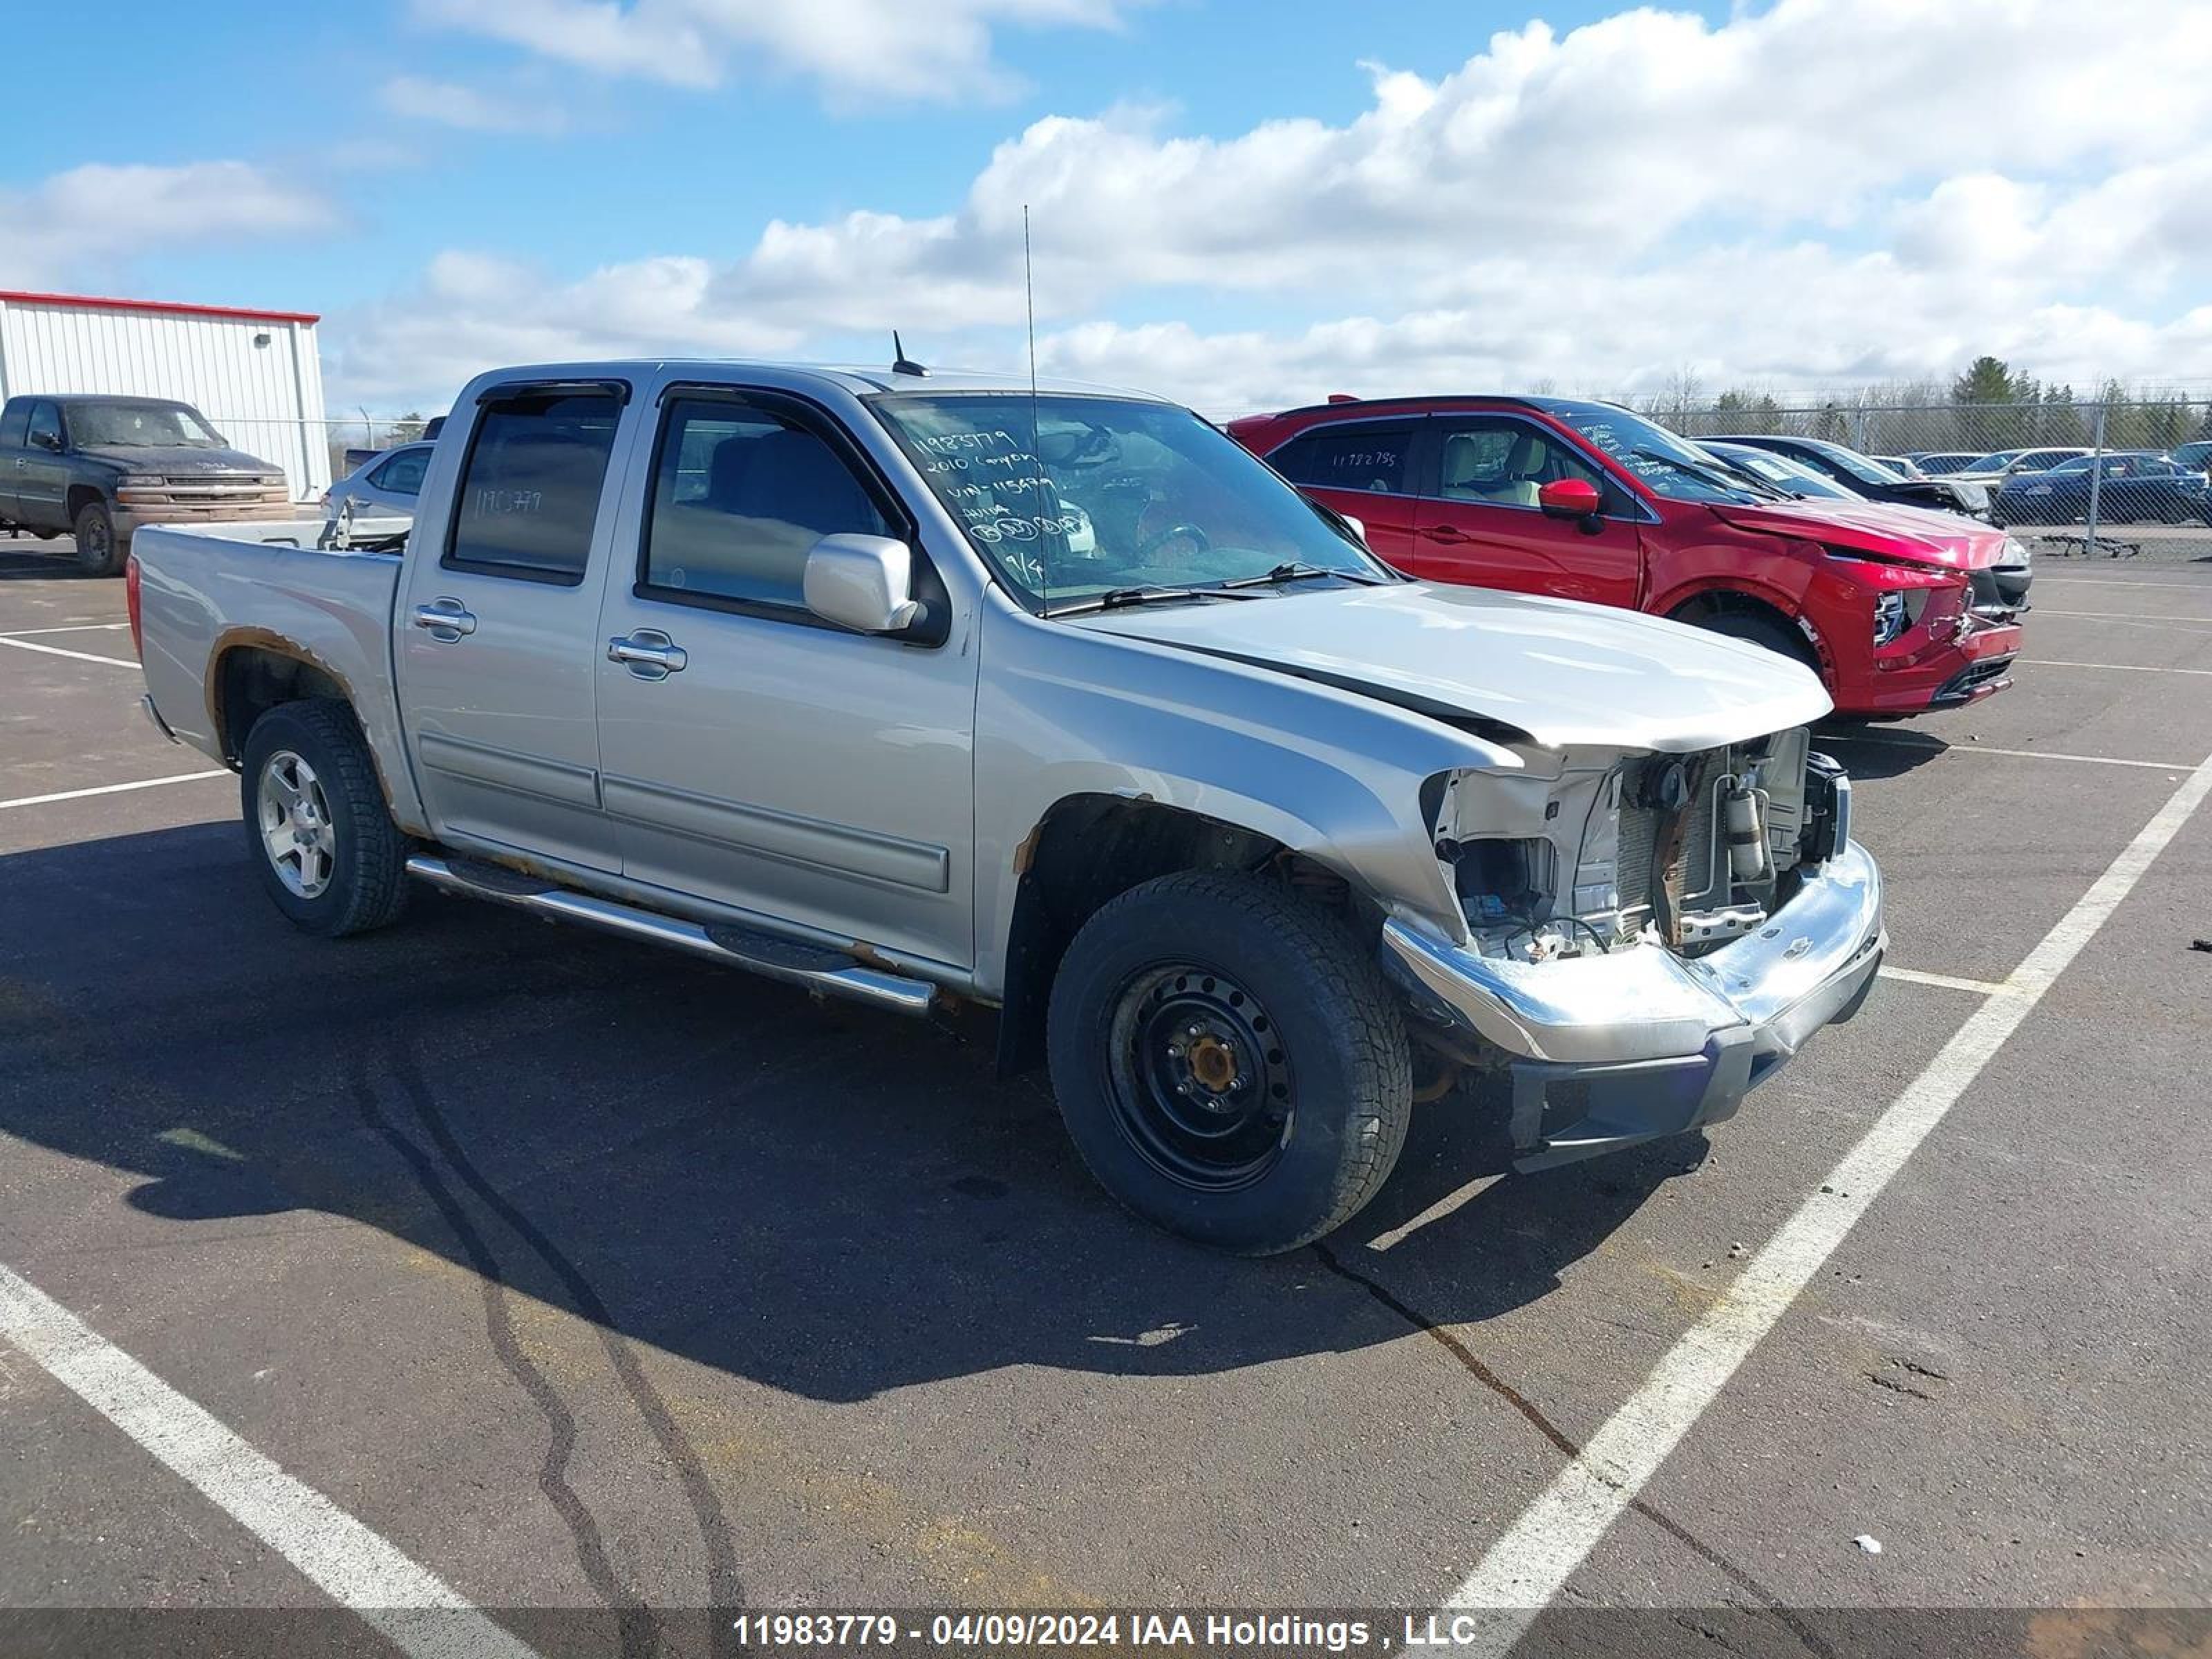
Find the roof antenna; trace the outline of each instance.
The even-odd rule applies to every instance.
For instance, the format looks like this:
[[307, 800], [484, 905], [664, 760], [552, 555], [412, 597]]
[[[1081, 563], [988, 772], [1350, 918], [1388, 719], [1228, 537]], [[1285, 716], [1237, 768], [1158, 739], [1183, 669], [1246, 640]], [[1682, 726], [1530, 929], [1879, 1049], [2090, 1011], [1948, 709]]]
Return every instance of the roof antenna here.
[[[1046, 505], [1056, 501], [1056, 492], [1048, 492], [1043, 471], [1035, 338], [1033, 276], [1030, 243], [1029, 204], [1023, 204], [1024, 287], [1031, 426], [1030, 453], [1037, 489], [1037, 510], [1041, 514]], [[1038, 568], [1044, 608], [1050, 612], [1050, 575], [1047, 546], [1041, 543], [1038, 551]]]
[[926, 378], [929, 371], [922, 365], [908, 358], [904, 353], [898, 331], [894, 330], [894, 362], [892, 367], [892, 373]]

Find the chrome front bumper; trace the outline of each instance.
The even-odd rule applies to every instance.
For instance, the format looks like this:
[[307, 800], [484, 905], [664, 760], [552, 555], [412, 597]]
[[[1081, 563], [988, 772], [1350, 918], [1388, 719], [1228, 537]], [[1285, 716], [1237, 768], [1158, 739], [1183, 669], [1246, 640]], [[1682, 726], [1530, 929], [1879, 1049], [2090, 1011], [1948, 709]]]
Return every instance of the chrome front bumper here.
[[1802, 881], [1797, 893], [1756, 933], [1696, 958], [1684, 958], [1653, 944], [1602, 956], [1529, 963], [1486, 957], [1394, 918], [1383, 927], [1382, 965], [1409, 998], [1413, 1013], [1459, 1039], [1474, 1036], [1510, 1055], [1514, 1081], [1514, 1140], [1524, 1167], [1583, 1157], [1723, 1120], [1818, 1029], [1856, 1012], [1886, 950], [1879, 870], [1863, 847], [1850, 843]]

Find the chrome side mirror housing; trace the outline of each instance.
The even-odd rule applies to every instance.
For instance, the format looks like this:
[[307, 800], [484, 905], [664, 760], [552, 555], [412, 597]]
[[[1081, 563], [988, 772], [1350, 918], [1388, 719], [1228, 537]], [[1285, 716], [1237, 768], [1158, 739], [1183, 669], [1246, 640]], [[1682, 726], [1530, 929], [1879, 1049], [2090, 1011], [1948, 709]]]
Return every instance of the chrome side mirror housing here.
[[894, 634], [911, 625], [921, 614], [922, 605], [913, 594], [913, 551], [904, 541], [863, 533], [836, 533], [820, 538], [808, 551], [803, 572], [803, 596], [808, 610], [823, 620], [854, 631], [869, 634]]

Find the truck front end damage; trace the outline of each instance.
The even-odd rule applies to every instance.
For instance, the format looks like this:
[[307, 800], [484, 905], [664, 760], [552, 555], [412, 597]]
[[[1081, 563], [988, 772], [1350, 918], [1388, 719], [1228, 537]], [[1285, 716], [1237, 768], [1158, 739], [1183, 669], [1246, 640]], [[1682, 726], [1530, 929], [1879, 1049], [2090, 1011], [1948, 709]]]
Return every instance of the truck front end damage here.
[[1382, 957], [1429, 1045], [1468, 1062], [1502, 1058], [1512, 1075], [1512, 1137], [1522, 1168], [1569, 1161], [1723, 1121], [1817, 1029], [1856, 1012], [1885, 950], [1879, 872], [1850, 836], [1849, 779], [1797, 729], [1690, 755], [1532, 750], [1528, 771], [1510, 775], [1466, 770], [1430, 781], [1436, 855], [1450, 873], [1466, 927], [1459, 939], [1402, 914], [1385, 922]]

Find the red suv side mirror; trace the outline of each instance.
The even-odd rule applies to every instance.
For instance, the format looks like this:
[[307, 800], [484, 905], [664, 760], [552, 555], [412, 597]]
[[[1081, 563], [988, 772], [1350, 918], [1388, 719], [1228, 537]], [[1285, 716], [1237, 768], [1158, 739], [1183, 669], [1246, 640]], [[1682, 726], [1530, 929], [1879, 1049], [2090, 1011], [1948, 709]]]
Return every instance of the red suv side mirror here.
[[1589, 518], [1599, 514], [1602, 505], [1600, 489], [1586, 479], [1571, 477], [1545, 483], [1539, 489], [1539, 506], [1549, 516], [1573, 519]]

